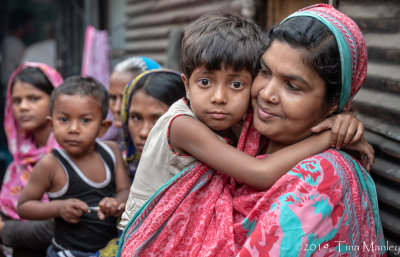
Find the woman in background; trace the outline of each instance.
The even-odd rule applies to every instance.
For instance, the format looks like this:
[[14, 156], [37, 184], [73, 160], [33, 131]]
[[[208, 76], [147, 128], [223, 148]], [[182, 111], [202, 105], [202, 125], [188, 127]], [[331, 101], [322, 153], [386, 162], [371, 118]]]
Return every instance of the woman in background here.
[[121, 111], [122, 105], [122, 99], [124, 92], [125, 88], [136, 76], [145, 71], [150, 70], [161, 68], [161, 66], [156, 62], [149, 58], [145, 57], [134, 56], [126, 59], [122, 61], [115, 66], [110, 78], [109, 85], [109, 94], [110, 98], [109, 103], [109, 108], [112, 113], [113, 119], [113, 123], [109, 130], [103, 138], [105, 140], [112, 140], [120, 144], [123, 142], [122, 133]]
[[[149, 71], [143, 72], [127, 85], [123, 97], [121, 115], [124, 133], [124, 144], [126, 151], [126, 161], [128, 168], [131, 181], [135, 178], [136, 169], [139, 162], [142, 151], [148, 135], [156, 122], [169, 108], [174, 102], [185, 96], [185, 87], [179, 73], [171, 70], [163, 69], [157, 69]], [[116, 253], [119, 241], [119, 237], [109, 242], [106, 247], [98, 252], [96, 256], [103, 257], [114, 257]], [[125, 213], [122, 216], [121, 220], [127, 222], [130, 216]], [[125, 209], [129, 209], [132, 203], [127, 202]]]
[[[8, 84], [6, 97], [4, 125], [8, 141], [8, 147], [13, 159], [6, 170], [0, 194], [1, 213], [0, 228], [0, 233], [2, 244], [13, 249], [13, 256], [44, 256], [46, 249], [50, 243], [53, 235], [53, 220], [39, 221], [22, 221], [17, 213], [16, 208], [19, 196], [28, 181], [34, 166], [39, 159], [58, 145], [51, 133], [51, 128], [47, 120], [49, 113], [50, 95], [53, 89], [62, 83], [62, 77], [56, 70], [49, 66], [41, 63], [22, 63], [11, 76]], [[48, 201], [47, 195], [41, 200]]]

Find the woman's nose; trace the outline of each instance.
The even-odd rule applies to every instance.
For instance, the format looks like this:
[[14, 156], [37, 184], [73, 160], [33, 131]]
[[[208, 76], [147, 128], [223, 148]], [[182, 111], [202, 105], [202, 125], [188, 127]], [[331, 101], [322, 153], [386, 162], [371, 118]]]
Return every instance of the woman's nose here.
[[122, 97], [116, 97], [116, 98], [110, 101], [110, 107], [111, 111], [115, 114], [119, 114], [121, 113], [122, 103]]
[[147, 139], [148, 135], [154, 124], [153, 123], [149, 121], [145, 121], [139, 132], [139, 136], [142, 138]]
[[227, 100], [226, 91], [225, 87], [221, 86], [217, 86], [213, 92], [213, 94], [211, 99], [213, 103], [220, 104], [225, 104]]
[[266, 102], [269, 102], [275, 104], [279, 103], [278, 88], [277, 81], [273, 79], [272, 79], [260, 90], [259, 94], [262, 99]]
[[20, 104], [19, 106], [21, 110], [26, 110], [30, 108], [29, 102], [28, 99], [22, 99]]
[[121, 97], [117, 97], [115, 105], [115, 108], [116, 112], [120, 114], [121, 113], [122, 103], [122, 95]]

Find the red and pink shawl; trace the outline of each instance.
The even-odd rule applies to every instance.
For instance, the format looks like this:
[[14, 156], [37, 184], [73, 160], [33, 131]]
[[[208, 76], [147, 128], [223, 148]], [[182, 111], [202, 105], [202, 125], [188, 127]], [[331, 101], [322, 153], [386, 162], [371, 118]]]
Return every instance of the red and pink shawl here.
[[[54, 68], [42, 63], [26, 62], [22, 64], [14, 71], [9, 80], [6, 97], [4, 123], [4, 127], [8, 141], [8, 148], [13, 158], [6, 171], [1, 189], [0, 196], [1, 212], [9, 217], [13, 219], [20, 219], [17, 213], [17, 204], [19, 196], [26, 185], [29, 179], [35, 165], [40, 158], [51, 151], [51, 149], [59, 146], [51, 133], [46, 147], [37, 148], [30, 133], [26, 133], [22, 131], [12, 111], [12, 106], [11, 85], [16, 75], [23, 69], [29, 67], [35, 67], [40, 69], [50, 81], [54, 87], [58, 87], [63, 81], [61, 76]], [[47, 195], [42, 199], [46, 201], [48, 200]]]
[[[340, 254], [346, 256], [383, 256], [386, 251], [379, 215], [375, 188], [371, 177], [355, 159], [343, 152], [332, 149], [302, 161], [280, 179], [268, 191], [257, 191], [213, 170], [205, 164], [198, 163], [184, 170], [172, 179], [145, 204], [131, 220], [122, 235], [117, 256], [276, 256], [336, 256]], [[249, 154], [255, 155], [257, 150], [259, 135], [251, 125], [252, 115], [248, 115], [238, 148]], [[258, 158], [269, 158], [264, 155]]]

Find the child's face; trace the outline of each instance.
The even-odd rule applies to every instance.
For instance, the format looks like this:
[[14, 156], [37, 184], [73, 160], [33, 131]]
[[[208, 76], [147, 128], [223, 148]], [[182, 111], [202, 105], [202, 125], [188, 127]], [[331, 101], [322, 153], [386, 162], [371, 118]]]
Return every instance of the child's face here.
[[218, 131], [228, 129], [241, 120], [245, 114], [249, 106], [252, 77], [250, 72], [246, 70], [239, 71], [235, 71], [231, 68], [218, 70], [207, 70], [204, 65], [195, 69], [188, 80], [183, 74], [182, 78], [185, 83], [187, 97], [190, 101], [191, 109], [200, 120], [213, 130]]
[[54, 101], [51, 124], [52, 124], [54, 135], [58, 142], [70, 156], [81, 156], [94, 149], [95, 138], [97, 137], [104, 126], [102, 118], [101, 105], [100, 101], [91, 96], [73, 95], [60, 94]]
[[17, 81], [14, 85], [12, 92], [12, 109], [16, 119], [21, 127], [25, 131], [32, 132], [42, 129], [49, 126], [46, 121], [46, 118], [49, 114], [50, 97], [48, 94], [41, 90], [28, 83], [20, 81]]
[[135, 146], [136, 151], [141, 154], [145, 143], [147, 139], [148, 135], [158, 119], [169, 109], [168, 105], [149, 95], [143, 90], [138, 90], [132, 97], [129, 107], [129, 112], [128, 127], [130, 135]]

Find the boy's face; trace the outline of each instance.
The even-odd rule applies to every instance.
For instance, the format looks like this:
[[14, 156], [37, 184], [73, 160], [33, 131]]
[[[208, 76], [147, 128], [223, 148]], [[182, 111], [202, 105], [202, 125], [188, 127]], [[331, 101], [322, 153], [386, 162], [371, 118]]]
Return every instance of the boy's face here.
[[204, 65], [195, 69], [188, 80], [183, 74], [182, 78], [185, 84], [187, 97], [190, 101], [191, 109], [200, 120], [213, 130], [218, 131], [224, 130], [230, 128], [241, 120], [245, 114], [249, 106], [252, 77], [249, 71], [245, 70], [239, 71], [235, 71], [231, 68], [225, 69], [223, 66], [221, 70], [207, 70]]
[[73, 95], [60, 94], [54, 101], [51, 122], [55, 137], [60, 145], [69, 155], [79, 157], [89, 152], [94, 149], [95, 138], [102, 132], [108, 128], [108, 122], [102, 119], [101, 105], [100, 101], [91, 96]]

